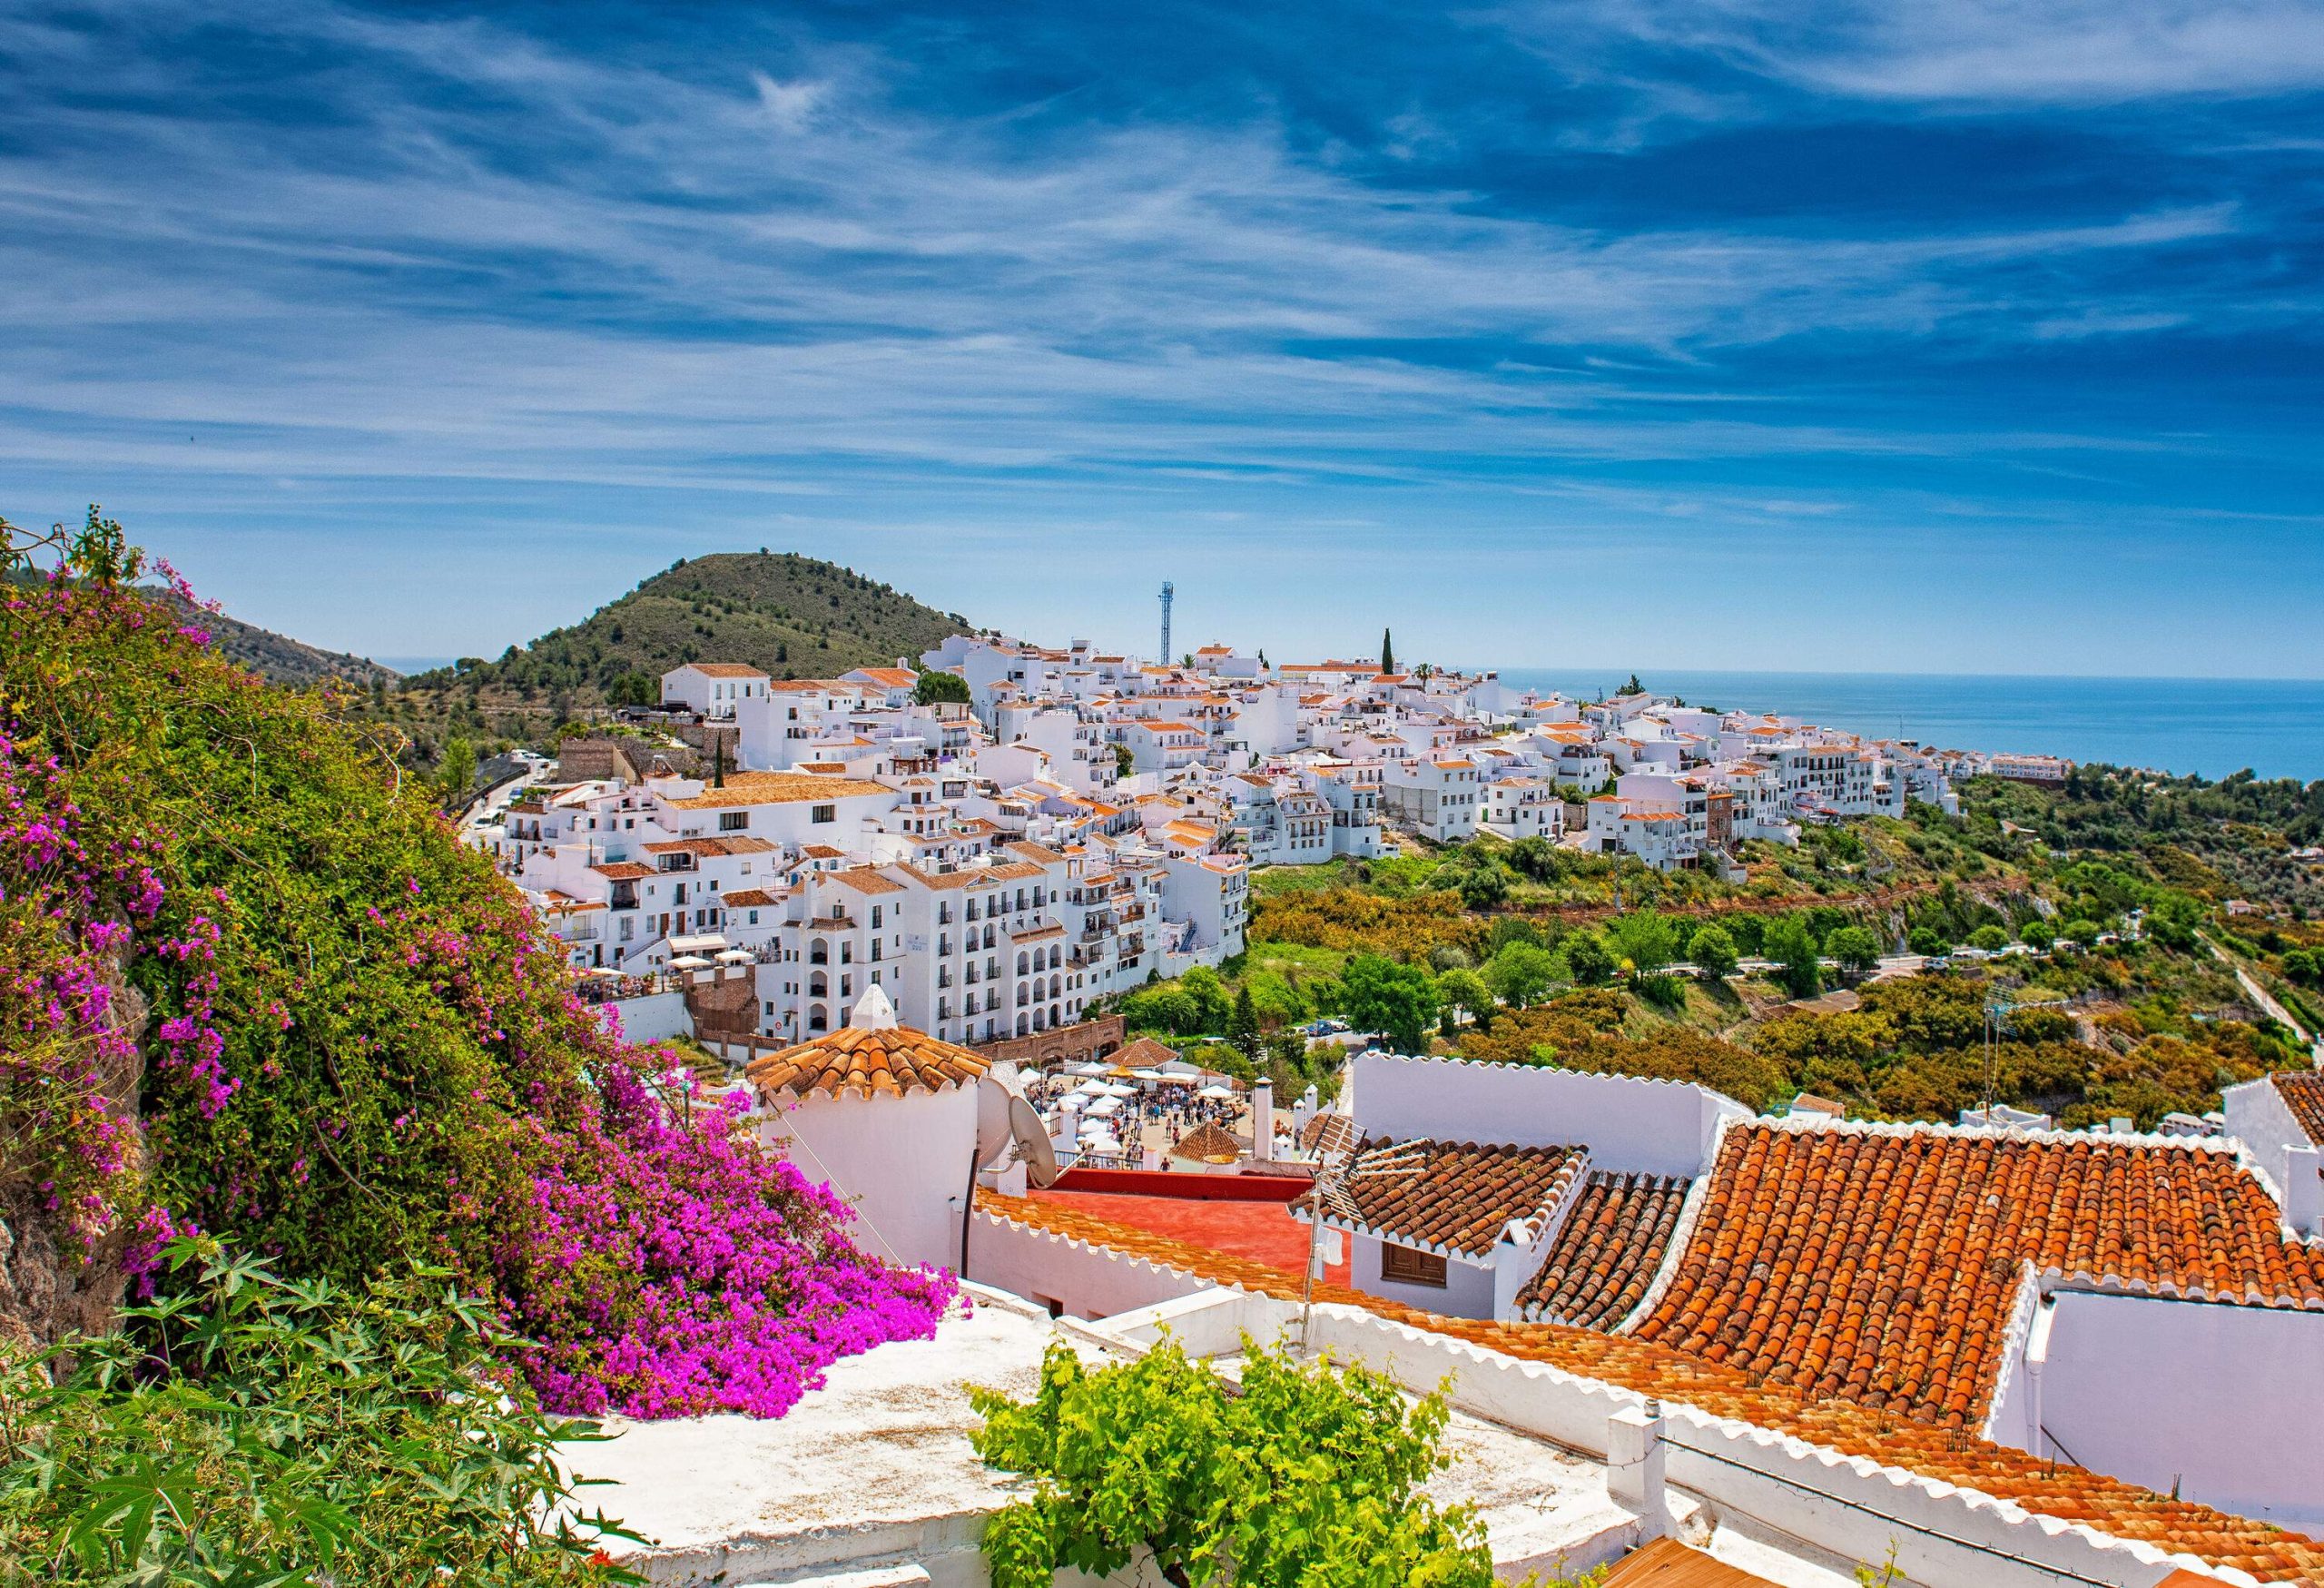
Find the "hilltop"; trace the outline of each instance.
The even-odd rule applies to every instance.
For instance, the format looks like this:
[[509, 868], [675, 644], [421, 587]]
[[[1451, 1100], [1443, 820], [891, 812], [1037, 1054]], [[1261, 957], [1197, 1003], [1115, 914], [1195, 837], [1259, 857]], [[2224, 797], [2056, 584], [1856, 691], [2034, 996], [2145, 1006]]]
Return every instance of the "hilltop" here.
[[657, 684], [661, 673], [687, 661], [708, 659], [752, 664], [777, 677], [819, 677], [911, 658], [969, 626], [966, 618], [934, 609], [897, 590], [838, 565], [793, 553], [760, 551], [683, 559], [577, 624], [555, 630], [492, 661], [468, 661], [410, 679], [414, 690], [499, 694], [527, 704], [568, 695], [570, 705], [596, 705], [619, 696], [625, 680], [635, 676]]

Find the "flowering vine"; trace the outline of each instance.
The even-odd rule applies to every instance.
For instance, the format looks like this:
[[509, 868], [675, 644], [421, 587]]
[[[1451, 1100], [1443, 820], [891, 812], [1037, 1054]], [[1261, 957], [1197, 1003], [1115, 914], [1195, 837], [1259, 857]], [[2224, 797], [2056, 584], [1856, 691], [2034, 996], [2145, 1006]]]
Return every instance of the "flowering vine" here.
[[[845, 1205], [755, 1143], [740, 1098], [703, 1099], [661, 1053], [610, 1034], [574, 995], [561, 951], [544, 940], [519, 896], [340, 721], [341, 702], [271, 689], [207, 649], [203, 603], [165, 563], [168, 600], [138, 589], [143, 558], [94, 512], [50, 578], [0, 587], [0, 1177], [31, 1186], [86, 1246], [110, 1236], [142, 1292], [171, 1282], [154, 1258], [175, 1235], [199, 1229], [268, 1255], [282, 1271], [353, 1281], [399, 1259], [447, 1263], [535, 1343], [518, 1363], [551, 1407], [658, 1416], [725, 1410], [779, 1416], [840, 1357], [891, 1339], [929, 1336], [959, 1293], [950, 1276], [883, 1265], [852, 1244]], [[24, 543], [0, 524], [0, 567], [22, 573]]]

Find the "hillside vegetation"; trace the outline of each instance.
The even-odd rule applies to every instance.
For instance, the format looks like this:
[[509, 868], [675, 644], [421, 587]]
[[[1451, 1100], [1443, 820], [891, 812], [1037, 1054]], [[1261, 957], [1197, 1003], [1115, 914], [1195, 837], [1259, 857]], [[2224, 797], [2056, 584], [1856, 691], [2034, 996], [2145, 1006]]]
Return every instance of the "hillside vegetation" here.
[[[2324, 863], [2306, 852], [2324, 826], [2324, 784], [2162, 778], [2097, 766], [2057, 791], [1972, 779], [1957, 818], [1917, 804], [1906, 815], [1807, 830], [1797, 851], [1750, 844], [1744, 883], [1689, 872], [1659, 877], [1637, 863], [1493, 839], [1415, 854], [1260, 873], [1246, 954], [1224, 966], [1138, 990], [1118, 1001], [1134, 1029], [1217, 1040], [1198, 1050], [1207, 1063], [1273, 1077], [1286, 1092], [1335, 1084], [1338, 1050], [1307, 1042], [1300, 1022], [1339, 1016], [1398, 1049], [1700, 1081], [1756, 1108], [1778, 1108], [1802, 1090], [1839, 1102], [1853, 1118], [1949, 1120], [1988, 1097], [2077, 1126], [2217, 1110], [2223, 1087], [2309, 1062], [2304, 1038], [2324, 1031]], [[1926, 956], [1974, 950], [1940, 973], [1871, 980], [1880, 956], [1905, 946]], [[1990, 1054], [1986, 1050], [1986, 1003], [2009, 1007]], [[2307, 1029], [2282, 1025], [2239, 972]]]
[[760, 551], [684, 558], [576, 625], [555, 630], [492, 661], [472, 660], [409, 679], [408, 687], [421, 693], [453, 691], [537, 704], [565, 696], [572, 705], [601, 704], [631, 675], [658, 677], [681, 663], [702, 660], [749, 663], [779, 678], [832, 676], [862, 666], [891, 666], [901, 656], [916, 666], [919, 654], [968, 626], [959, 615], [942, 613], [842, 567], [792, 553]]

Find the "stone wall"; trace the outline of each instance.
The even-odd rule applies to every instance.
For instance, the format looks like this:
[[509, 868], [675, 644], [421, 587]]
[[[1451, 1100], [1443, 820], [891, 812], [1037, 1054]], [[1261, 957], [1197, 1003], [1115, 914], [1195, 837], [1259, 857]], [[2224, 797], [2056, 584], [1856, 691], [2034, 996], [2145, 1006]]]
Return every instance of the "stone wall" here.
[[689, 981], [684, 990], [685, 1004], [693, 1021], [694, 1039], [706, 1045], [724, 1041], [742, 1043], [755, 1040], [757, 1029], [757, 1002], [755, 977], [746, 966], [743, 973], [722, 975], [714, 979], [706, 973]]
[[1112, 1055], [1126, 1044], [1126, 1025], [1123, 1017], [1115, 1015], [1052, 1029], [1026, 1037], [1001, 1041], [978, 1046], [977, 1053], [994, 1061], [1011, 1061], [1029, 1067], [1082, 1062]]

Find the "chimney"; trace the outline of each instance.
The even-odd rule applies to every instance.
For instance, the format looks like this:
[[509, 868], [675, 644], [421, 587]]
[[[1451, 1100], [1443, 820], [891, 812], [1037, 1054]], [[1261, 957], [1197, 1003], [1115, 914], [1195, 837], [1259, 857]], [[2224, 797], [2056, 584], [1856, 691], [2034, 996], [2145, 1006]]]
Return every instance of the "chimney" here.
[[1642, 1540], [1650, 1540], [1669, 1531], [1665, 1495], [1664, 1419], [1659, 1401], [1649, 1400], [1641, 1406], [1627, 1406], [1609, 1417], [1607, 1485], [1610, 1499], [1640, 1517]]
[[1251, 1097], [1252, 1159], [1256, 1161], [1272, 1160], [1274, 1145], [1274, 1109], [1271, 1080], [1261, 1079], [1253, 1085]]

